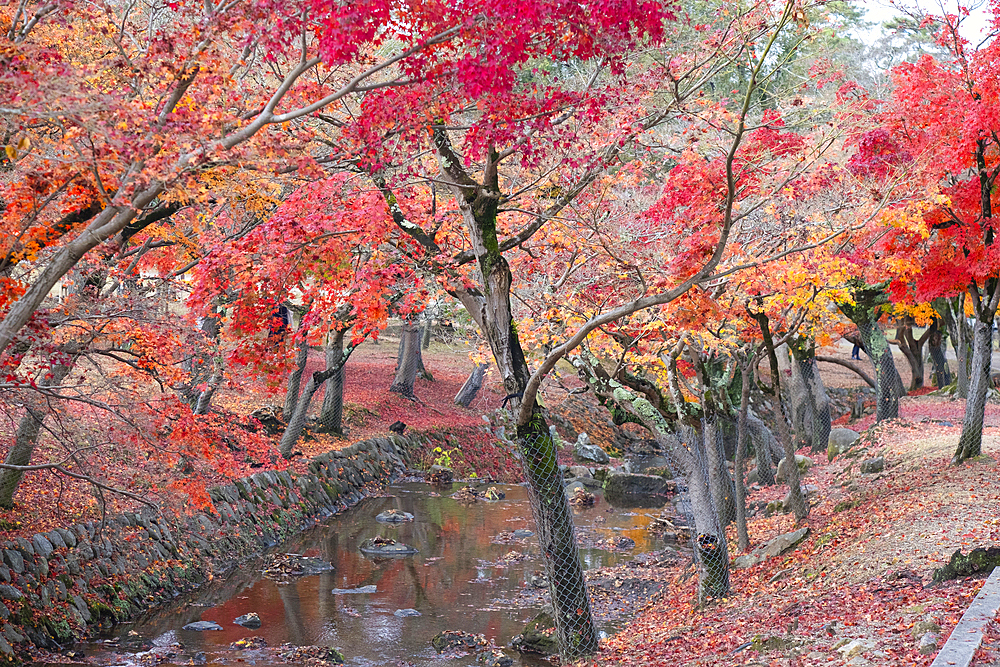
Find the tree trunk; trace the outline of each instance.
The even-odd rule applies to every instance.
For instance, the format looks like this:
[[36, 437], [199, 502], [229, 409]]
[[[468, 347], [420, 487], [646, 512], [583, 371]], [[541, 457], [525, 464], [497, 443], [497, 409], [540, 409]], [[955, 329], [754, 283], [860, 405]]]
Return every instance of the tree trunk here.
[[[129, 202], [124, 202], [115, 196], [113, 204], [106, 207], [88, 222], [86, 227], [74, 239], [54, 253], [44, 264], [44, 268], [24, 294], [12, 304], [8, 305], [0, 325], [0, 353], [4, 353], [24, 325], [28, 322], [63, 276], [72, 269], [87, 252], [120, 232], [163, 192], [165, 184], [158, 180], [153, 180], [144, 188], [137, 187]], [[142, 168], [143, 163], [133, 162], [134, 167]]]
[[344, 388], [346, 377], [346, 359], [344, 355], [344, 343], [345, 331], [335, 331], [327, 347], [325, 355], [325, 361], [326, 371], [333, 371], [326, 383], [322, 406], [318, 420], [324, 431], [339, 434], [343, 434], [343, 406]]
[[809, 396], [809, 390], [805, 379], [802, 375], [802, 367], [793, 359], [790, 380], [785, 387], [785, 391], [791, 417], [790, 421], [796, 448], [807, 445], [812, 446], [812, 425], [815, 420], [814, 411], [814, 405]]
[[[749, 549], [750, 544], [747, 526], [746, 509], [746, 489], [744, 477], [744, 471], [748, 437], [748, 421], [749, 399], [751, 384], [751, 363], [742, 365], [741, 382], [741, 396], [737, 427], [737, 444], [735, 458], [735, 514], [739, 551], [744, 552]], [[762, 458], [758, 457], [758, 469]], [[767, 470], [771, 471], [768, 464]]]
[[913, 324], [911, 319], [907, 317], [907, 320], [897, 326], [896, 339], [892, 342], [899, 347], [907, 361], [911, 371], [911, 381], [909, 389], [911, 391], [922, 388], [924, 384], [925, 369], [923, 351], [923, 347], [932, 331], [931, 327], [919, 338], [915, 338], [913, 334]]
[[723, 529], [719, 522], [719, 514], [713, 498], [711, 478], [707, 465], [708, 461], [707, 450], [712, 447], [712, 443], [706, 442], [704, 436], [691, 429], [683, 428], [681, 432], [686, 448], [673, 449], [685, 449], [692, 454], [687, 457], [677, 457], [685, 468], [688, 491], [695, 523], [694, 550], [702, 569], [699, 588], [699, 603], [705, 603], [708, 599], [725, 597], [730, 594], [729, 563], [727, 543]]
[[838, 358], [820, 355], [816, 355], [815, 360], [835, 364], [847, 368], [856, 374], [869, 385], [873, 389], [877, 388], [874, 380], [856, 364], [850, 361], [846, 361]]
[[[480, 184], [462, 168], [463, 161], [453, 150], [447, 132], [442, 128], [436, 128], [432, 137], [440, 166], [460, 208], [482, 279], [481, 291], [466, 294], [467, 307], [488, 341], [507, 396], [512, 396], [512, 414], [518, 414], [531, 375], [515, 327], [511, 305], [511, 271], [501, 250], [498, 235], [498, 211], [501, 198], [498, 153], [488, 149]], [[597, 651], [598, 642], [567, 500], [558, 465], [557, 452], [537, 403], [533, 396], [526, 410], [531, 417], [517, 427], [517, 445], [533, 501], [532, 506], [549, 581], [557, 639], [564, 659], [574, 659]]]
[[965, 294], [948, 299], [937, 300], [937, 310], [942, 316], [957, 359], [956, 374], [956, 395], [960, 398], [967, 399], [969, 395], [969, 380], [971, 361], [971, 342], [972, 336], [965, 315]]
[[858, 328], [860, 337], [866, 352], [874, 366], [876, 387], [876, 421], [899, 418], [899, 398], [906, 393], [894, 361], [891, 349], [878, 323], [879, 313], [888, 300], [885, 291], [885, 285], [867, 285], [857, 280], [852, 288], [853, 304], [841, 303], [837, 306]]
[[[418, 343], [416, 347], [417, 367], [417, 376], [423, 380], [434, 381], [434, 377], [425, 367], [422, 356], [422, 344]], [[420, 335], [418, 331], [418, 336]]]
[[900, 390], [902, 383], [897, 370], [889, 344], [877, 322], [870, 318], [855, 322], [865, 343], [866, 350], [874, 366], [876, 385], [876, 421], [879, 422], [890, 419], [897, 419], [899, 415], [899, 406]]
[[734, 484], [727, 467], [722, 438], [721, 424], [715, 419], [710, 420], [706, 419], [703, 437], [710, 484], [714, 504], [719, 518], [718, 523], [723, 529], [734, 521], [736, 512], [734, 498], [735, 493]]
[[[779, 439], [783, 445], [785, 457], [790, 461], [795, 462], [795, 447], [788, 429], [783, 412], [783, 405], [781, 397], [781, 386], [778, 362], [767, 316], [762, 313], [754, 316], [758, 322], [769, 361], [772, 379], [776, 405], [775, 413]], [[808, 514], [808, 507], [801, 492], [799, 472], [797, 465], [785, 466], [788, 470], [789, 501], [796, 520], [802, 521]]]
[[454, 403], [463, 407], [468, 408], [477, 395], [482, 386], [486, 369], [488, 365], [484, 363], [477, 363], [468, 378], [459, 391], [454, 400]]
[[827, 448], [831, 426], [830, 402], [817, 367], [815, 357], [815, 345], [813, 341], [800, 338], [794, 345], [790, 345], [805, 393], [803, 399], [807, 406], [807, 412], [811, 417], [811, 422], [805, 425], [807, 429], [806, 435], [811, 447], [812, 452], [823, 451]]
[[[192, 410], [193, 414], [207, 414], [216, 390], [224, 379], [224, 360], [219, 351], [219, 336], [221, 329], [221, 320], [217, 308], [214, 304], [209, 314], [199, 320], [199, 328], [208, 340], [207, 344], [199, 341], [191, 355], [182, 361], [181, 367], [189, 376], [188, 381], [175, 387], [179, 396]], [[197, 389], [204, 384], [204, 389]]]
[[727, 597], [731, 592], [727, 541], [721, 528], [717, 523], [718, 516], [711, 499], [711, 495], [705, 478], [705, 472], [697, 467], [688, 475], [691, 503], [696, 526], [695, 552], [702, 569], [699, 588], [699, 603], [703, 604], [709, 600]]
[[[572, 659], [596, 652], [598, 643], [569, 508], [558, 465], [557, 452], [537, 403], [533, 399], [530, 408], [531, 418], [517, 429], [517, 445], [533, 501], [532, 506], [549, 581], [557, 639], [564, 659]], [[512, 277], [509, 266], [499, 247], [497, 218], [500, 199], [498, 156], [489, 150], [483, 170], [483, 184], [476, 182], [462, 167], [462, 160], [454, 153], [445, 130], [438, 130], [433, 137], [441, 168], [447, 176], [466, 225], [482, 278], [481, 294], [469, 295], [474, 319], [479, 323], [492, 351], [506, 394], [514, 397], [511, 407], [517, 413], [531, 374], [515, 329], [510, 299]]]
[[969, 395], [969, 383], [970, 369], [972, 364], [971, 353], [970, 336], [965, 336], [965, 325], [961, 325], [957, 328], [964, 334], [957, 341], [953, 338], [953, 347], [955, 351], [957, 360], [956, 378], [957, 380], [957, 397], [967, 399]]
[[[753, 443], [758, 476], [758, 483], [762, 486], [769, 486], [775, 484], [774, 470], [772, 466], [773, 460], [772, 448], [780, 448], [775, 439], [773, 434], [761, 420], [754, 415], [747, 414], [747, 426], [750, 438]], [[782, 457], [778, 456], [778, 461]]]
[[197, 399], [192, 406], [192, 412], [197, 415], [207, 415], [216, 391], [226, 376], [226, 370], [225, 363], [216, 344], [212, 358], [212, 374], [199, 394]]
[[951, 383], [951, 373], [944, 353], [943, 338], [939, 326], [939, 322], [936, 318], [930, 327], [930, 335], [928, 338], [928, 348], [932, 363], [933, 375], [933, 383], [939, 389], [948, 385]]
[[224, 361], [221, 356], [216, 355], [212, 357], [213, 367], [213, 373], [207, 383], [205, 388], [199, 394], [193, 408], [193, 414], [199, 415], [203, 415], [207, 414], [213, 397], [216, 392], [218, 387], [224, 379]]
[[958, 463], [981, 454], [981, 444], [986, 401], [990, 383], [992, 348], [992, 321], [981, 321], [977, 320], [973, 328], [972, 372], [969, 384], [969, 395], [963, 420], [963, 428], [953, 462]]
[[547, 426], [539, 414], [527, 426], [517, 428], [519, 448], [530, 492], [532, 510], [542, 551], [554, 609], [554, 615], [559, 644], [564, 653], [580, 655], [594, 652], [597, 647], [597, 635], [590, 613], [590, 603], [576, 541], [574, 527], [555, 448]]
[[[50, 399], [42, 393], [31, 391], [31, 395], [25, 400], [25, 413], [21, 419], [5, 464], [23, 467], [29, 465], [46, 417], [51, 410]], [[49, 372], [36, 383], [39, 388], [44, 389], [59, 386], [73, 368], [80, 348], [73, 346], [72, 350], [67, 350], [68, 356], [53, 364]], [[7, 509], [13, 508], [13, 497], [25, 473], [21, 470], [3, 469], [0, 473], [0, 507]]]
[[423, 350], [428, 350], [430, 346], [432, 335], [432, 319], [429, 318], [425, 320], [422, 330], [422, 339], [421, 346]]
[[[981, 287], [974, 280], [970, 286], [976, 318], [972, 336], [973, 344], [970, 382], [962, 432], [953, 462], [958, 463], [981, 454], [982, 433], [987, 395], [991, 381], [992, 335], [993, 324], [1000, 301], [1000, 279], [994, 277], [986, 280]], [[988, 172], [986, 158], [986, 139], [978, 139], [976, 153], [980, 187], [980, 205], [985, 233], [984, 244], [988, 249], [995, 242], [992, 218], [992, 195], [995, 175], [991, 178]]]
[[420, 364], [419, 358], [420, 354], [420, 340], [418, 328], [412, 321], [406, 320], [403, 325], [401, 333], [400, 348], [395, 378], [389, 390], [408, 398], [414, 398], [414, 385]]
[[815, 417], [812, 435], [812, 452], [825, 451], [828, 445], [832, 423], [830, 401], [821, 377], [815, 358], [813, 357], [808, 360], [808, 371], [807, 376], [810, 388], [810, 396], [813, 401]]
[[[681, 472], [686, 485], [678, 487], [679, 493], [689, 499], [694, 525], [694, 553], [702, 567], [699, 585], [699, 600], [703, 602], [710, 598], [726, 597], [730, 592], [728, 553], [725, 536], [720, 524], [709, 472], [709, 452], [712, 442], [706, 442], [706, 435], [683, 425], [675, 435], [664, 415], [645, 397], [604, 374], [599, 377], [582, 361], [574, 362], [578, 369], [584, 369], [593, 381], [588, 383], [600, 394], [606, 407], [629, 415], [629, 419], [646, 427], [663, 448], [665, 454]], [[705, 428], [710, 433], [713, 429]]]
[[283, 409], [283, 419], [287, 425], [293, 417], [296, 407], [298, 403], [301, 385], [301, 378], [303, 374], [308, 360], [309, 346], [305, 335], [306, 331], [302, 331], [302, 335], [297, 348], [295, 365], [289, 375]]
[[321, 373], [317, 372], [311, 375], [299, 397], [291, 416], [286, 419], [286, 427], [279, 446], [279, 452], [285, 459], [289, 459], [293, 454], [293, 450], [304, 430], [309, 407], [313, 397], [323, 383], [315, 378]]
[[[340, 388], [339, 392], [342, 400], [343, 376], [343, 369], [356, 346], [352, 344], [344, 348], [343, 343], [344, 334], [342, 332], [336, 337], [340, 339], [332, 347], [341, 349], [339, 358], [331, 356], [329, 348], [327, 352], [327, 367], [322, 371], [317, 371], [311, 374], [305, 387], [299, 396], [291, 418], [289, 418], [281, 440], [279, 450], [282, 456], [287, 459], [292, 456], [294, 447], [297, 443], [303, 432], [312, 400], [317, 391], [332, 378], [340, 377]], [[334, 394], [338, 390], [334, 388]]]
[[688, 354], [695, 368], [701, 386], [702, 424], [702, 434], [703, 449], [714, 506], [718, 514], [718, 523], [723, 529], [735, 519], [734, 497], [735, 493], [733, 482], [727, 468], [723, 434], [723, 422], [730, 411], [728, 397], [724, 392], [718, 393], [713, 389], [722, 386], [728, 387], [730, 380], [725, 374], [720, 375], [720, 367], [711, 356], [707, 356], [688, 345]]

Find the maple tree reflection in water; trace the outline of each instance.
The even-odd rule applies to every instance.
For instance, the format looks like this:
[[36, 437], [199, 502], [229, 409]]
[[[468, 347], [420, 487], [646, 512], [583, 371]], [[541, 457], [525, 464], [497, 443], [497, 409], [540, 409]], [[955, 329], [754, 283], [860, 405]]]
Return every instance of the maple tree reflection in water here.
[[[120, 651], [140, 652], [150, 641], [172, 631], [183, 648], [173, 660], [181, 664], [202, 651], [210, 661], [233, 661], [230, 645], [251, 636], [262, 637], [271, 648], [287, 642], [299, 646], [337, 646], [345, 655], [347, 664], [395, 665], [399, 662], [469, 665], [470, 657], [442, 661], [429, 640], [444, 629], [482, 633], [500, 647], [507, 645], [541, 606], [544, 590], [532, 586], [543, 567], [525, 487], [481, 483], [483, 495], [491, 485], [504, 492], [505, 500], [458, 502], [450, 496], [466, 483], [443, 488], [411, 483], [390, 487], [391, 496], [369, 499], [340, 516], [277, 547], [276, 553], [294, 552], [333, 563], [334, 571], [292, 579], [286, 586], [261, 577], [259, 563], [246, 565], [229, 577], [135, 625], [122, 629]], [[583, 565], [587, 570], [622, 565], [663, 545], [646, 527], [653, 519], [646, 512], [613, 511], [600, 496], [593, 507], [573, 508]], [[407, 557], [369, 558], [358, 549], [362, 542], [381, 536], [415, 547], [419, 553]], [[376, 514], [393, 509], [414, 514], [415, 521], [396, 525], [375, 521]], [[257, 631], [233, 625], [233, 619], [249, 612], [259, 613], [263, 626]], [[224, 630], [200, 633], [179, 630], [195, 620], [216, 621]], [[636, 542], [632, 550], [616, 550], [611, 546], [624, 536]], [[421, 616], [395, 615], [400, 610], [415, 609]], [[375, 585], [375, 593], [351, 592]]]

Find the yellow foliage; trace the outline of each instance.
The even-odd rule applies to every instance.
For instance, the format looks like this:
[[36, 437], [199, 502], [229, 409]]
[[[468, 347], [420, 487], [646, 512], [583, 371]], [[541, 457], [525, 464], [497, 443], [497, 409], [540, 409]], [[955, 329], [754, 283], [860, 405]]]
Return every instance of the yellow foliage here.
[[933, 308], [930, 304], [926, 302], [914, 305], [913, 304], [897, 303], [893, 305], [893, 316], [897, 318], [912, 317], [917, 326], [929, 326], [937, 316]]

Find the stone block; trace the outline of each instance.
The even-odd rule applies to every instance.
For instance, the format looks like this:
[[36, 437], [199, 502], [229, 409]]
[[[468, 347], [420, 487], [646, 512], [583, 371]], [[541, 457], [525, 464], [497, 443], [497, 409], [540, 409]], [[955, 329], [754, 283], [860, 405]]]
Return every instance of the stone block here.
[[78, 544], [77, 551], [81, 557], [85, 560], [92, 560], [96, 555], [92, 546], [90, 542], [82, 542]]
[[69, 530], [62, 528], [56, 528], [54, 532], [58, 533], [67, 547], [75, 547], [78, 541], [76, 536]]
[[85, 622], [89, 623], [92, 619], [92, 617], [84, 599], [79, 595], [73, 595], [73, 603], [77, 610], [79, 611]]
[[67, 548], [68, 545], [66, 543], [58, 532], [53, 530], [45, 534], [46, 538], [54, 548]]
[[24, 597], [21, 591], [8, 584], [0, 584], [0, 599], [15, 601]]
[[31, 543], [26, 539], [22, 537], [17, 537], [15, 540], [15, 544], [14, 548], [18, 550], [24, 557], [29, 558], [35, 556], [35, 550]]
[[658, 476], [612, 472], [606, 476], [604, 484], [607, 502], [621, 506], [646, 507], [662, 506], [666, 501], [670, 486], [668, 481]]
[[3, 637], [12, 644], [18, 644], [25, 641], [25, 637], [21, 634], [9, 623], [5, 623], [2, 629]]
[[844, 428], [835, 428], [831, 430], [828, 440], [828, 447], [827, 449], [828, 459], [832, 461], [836, 456], [843, 453], [860, 438], [858, 433], [850, 429]]
[[879, 456], [874, 458], [866, 460], [861, 464], [860, 469], [861, 473], [866, 474], [872, 474], [882, 472], [885, 467], [885, 460], [883, 456]]
[[[805, 473], [814, 465], [814, 461], [807, 456], [795, 454], [795, 460], [801, 474]], [[780, 482], [784, 482], [788, 473], [787, 468], [788, 464], [786, 458], [782, 458], [779, 462], [776, 473], [776, 480]]]
[[23, 573], [25, 570], [24, 558], [20, 552], [12, 550], [4, 550], [4, 559], [14, 572], [19, 573]]
[[751, 567], [770, 557], [775, 557], [787, 551], [796, 545], [805, 537], [809, 530], [807, 526], [797, 530], [777, 536], [763, 546], [759, 547], [748, 554], [740, 555], [733, 560], [733, 567], [739, 569]]

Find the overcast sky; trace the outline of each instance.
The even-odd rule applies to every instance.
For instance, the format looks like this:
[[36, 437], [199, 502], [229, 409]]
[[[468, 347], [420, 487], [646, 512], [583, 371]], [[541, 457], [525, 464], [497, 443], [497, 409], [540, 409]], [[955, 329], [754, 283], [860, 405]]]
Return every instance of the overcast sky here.
[[[986, 2], [979, 0], [979, 6], [963, 23], [962, 35], [975, 45], [986, 32], [988, 15], [986, 9]], [[868, 20], [878, 24], [900, 14], [887, 0], [864, 0], [860, 4], [866, 8]], [[956, 5], [955, 0], [920, 0], [916, 2], [912, 0], [902, 0], [896, 4], [909, 7], [918, 6], [928, 13], [940, 14], [942, 3], [947, 11], [954, 13]], [[964, 0], [963, 4], [977, 4], [975, 0]]]

